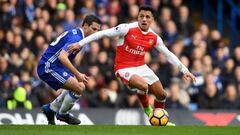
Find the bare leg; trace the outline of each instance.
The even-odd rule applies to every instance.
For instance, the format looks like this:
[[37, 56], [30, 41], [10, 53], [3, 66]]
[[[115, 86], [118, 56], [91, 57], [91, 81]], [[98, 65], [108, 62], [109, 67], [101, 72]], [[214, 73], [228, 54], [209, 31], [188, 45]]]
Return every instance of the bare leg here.
[[83, 82], [78, 82], [78, 80], [76, 78], [72, 77], [68, 78], [68, 79], [63, 86], [63, 88], [68, 90], [78, 95], [81, 95], [83, 91], [85, 88], [85, 86]]
[[147, 92], [148, 90], [148, 85], [146, 81], [141, 77], [137, 75], [132, 75], [132, 76], [129, 81], [129, 86], [132, 88], [134, 88], [142, 91], [138, 92], [138, 97], [140, 101], [144, 108], [147, 108], [149, 105], [149, 100]]
[[149, 116], [149, 115], [152, 111], [152, 107], [149, 104], [148, 89], [148, 85], [146, 81], [141, 77], [137, 75], [133, 75], [130, 79], [129, 81], [129, 85], [132, 89], [133, 88], [140, 90], [141, 91], [137, 91], [137, 94], [140, 101], [143, 107], [145, 113]]
[[154, 94], [156, 97], [155, 101], [154, 102], [154, 107], [157, 108], [165, 108], [165, 102], [167, 95], [167, 94], [164, 90], [162, 85], [160, 81], [157, 81], [151, 85], [149, 85], [149, 92]]
[[148, 85], [146, 81], [141, 77], [135, 74], [133, 75], [132, 76], [129, 81], [129, 86], [132, 88], [136, 88], [144, 92], [147, 92], [148, 90]]

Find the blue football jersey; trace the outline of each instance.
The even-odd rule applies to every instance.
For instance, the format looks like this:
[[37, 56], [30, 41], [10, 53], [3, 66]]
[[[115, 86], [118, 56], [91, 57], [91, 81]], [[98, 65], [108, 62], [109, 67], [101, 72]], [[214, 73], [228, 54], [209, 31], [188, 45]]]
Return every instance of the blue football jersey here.
[[[61, 62], [58, 59], [59, 53], [60, 55], [61, 50], [67, 50], [68, 46], [73, 43], [78, 42], [84, 38], [84, 34], [82, 30], [83, 29], [78, 28], [77, 29], [73, 29], [66, 31], [56, 38], [56, 40], [50, 43], [47, 49], [42, 55], [42, 60], [47, 61], [53, 64], [58, 64]], [[71, 52], [70, 51], [68, 59], [72, 62], [76, 55]]]

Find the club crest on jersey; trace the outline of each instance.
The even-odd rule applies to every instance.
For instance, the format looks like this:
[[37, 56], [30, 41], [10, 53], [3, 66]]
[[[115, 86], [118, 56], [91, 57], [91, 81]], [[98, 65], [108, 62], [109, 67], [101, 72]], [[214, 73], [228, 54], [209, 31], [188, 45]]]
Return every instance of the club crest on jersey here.
[[154, 41], [153, 39], [149, 39], [149, 43], [148, 41], [149, 45], [153, 45]]
[[63, 76], [65, 77], [69, 74], [67, 72], [63, 72]]
[[130, 73], [129, 75], [129, 72], [126, 72], [125, 75], [125, 77], [129, 77]]

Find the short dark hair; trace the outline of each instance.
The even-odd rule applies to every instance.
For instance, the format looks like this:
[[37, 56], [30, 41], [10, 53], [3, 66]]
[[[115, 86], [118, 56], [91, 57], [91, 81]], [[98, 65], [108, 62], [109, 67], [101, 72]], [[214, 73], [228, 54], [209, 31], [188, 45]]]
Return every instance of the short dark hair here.
[[97, 24], [101, 24], [101, 21], [97, 16], [93, 15], [87, 15], [84, 19], [82, 23], [82, 27], [83, 26], [86, 24], [90, 25], [94, 22], [99, 23]]
[[150, 11], [154, 17], [154, 12], [155, 12], [153, 8], [152, 7], [147, 5], [144, 5], [140, 7], [139, 10], [139, 14], [141, 10], [148, 11]]

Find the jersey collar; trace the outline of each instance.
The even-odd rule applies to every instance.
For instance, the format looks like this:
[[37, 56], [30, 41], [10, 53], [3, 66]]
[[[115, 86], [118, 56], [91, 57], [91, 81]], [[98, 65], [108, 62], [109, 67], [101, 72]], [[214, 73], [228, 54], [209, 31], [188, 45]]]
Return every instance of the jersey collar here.
[[85, 38], [84, 32], [83, 32], [82, 28], [79, 28], [82, 34], [82, 37]]
[[142, 31], [139, 25], [137, 25], [142, 34], [144, 35], [148, 34], [148, 32], [150, 31], [150, 27], [147, 32]]

